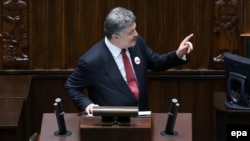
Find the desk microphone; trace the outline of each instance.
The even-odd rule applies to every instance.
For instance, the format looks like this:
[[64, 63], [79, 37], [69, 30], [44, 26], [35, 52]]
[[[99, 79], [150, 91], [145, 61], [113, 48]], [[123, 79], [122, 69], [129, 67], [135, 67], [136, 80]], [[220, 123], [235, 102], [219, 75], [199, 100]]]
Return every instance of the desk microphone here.
[[60, 100], [60, 98], [56, 98], [55, 101], [54, 105], [55, 111], [56, 116], [59, 129], [59, 130], [54, 132], [54, 135], [59, 136], [70, 136], [72, 133], [69, 131], [67, 131], [65, 123], [64, 115], [65, 113], [62, 108], [61, 98]]
[[177, 115], [179, 106], [181, 105], [179, 104], [177, 99], [173, 98], [171, 102], [170, 111], [169, 113], [168, 111], [168, 119], [166, 125], [165, 130], [161, 132], [162, 137], [163, 136], [167, 136], [176, 135], [179, 133], [176, 131], [174, 131], [174, 128]]

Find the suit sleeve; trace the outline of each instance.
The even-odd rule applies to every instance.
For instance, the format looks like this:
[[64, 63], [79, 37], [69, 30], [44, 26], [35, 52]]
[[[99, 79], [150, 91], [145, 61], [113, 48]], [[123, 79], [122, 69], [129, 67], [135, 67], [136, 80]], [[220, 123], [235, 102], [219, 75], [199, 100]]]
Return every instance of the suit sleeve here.
[[141, 49], [144, 53], [142, 53], [146, 56], [144, 56], [145, 60], [146, 58], [147, 64], [148, 69], [155, 71], [164, 71], [173, 67], [175, 67], [179, 65], [181, 65], [187, 62], [187, 60], [184, 60], [178, 57], [176, 53], [176, 51], [172, 51], [165, 54], [159, 54], [155, 53], [152, 49], [148, 47], [146, 43], [144, 42], [142, 38], [139, 38], [139, 41], [140, 45], [139, 45]]
[[69, 98], [75, 105], [80, 112], [84, 112], [86, 107], [93, 102], [87, 97], [83, 91], [83, 89], [91, 85], [91, 82], [88, 76], [89, 72], [87, 68], [87, 64], [84, 60], [80, 58], [77, 65], [75, 69], [66, 81], [65, 86], [65, 88], [66, 94]]

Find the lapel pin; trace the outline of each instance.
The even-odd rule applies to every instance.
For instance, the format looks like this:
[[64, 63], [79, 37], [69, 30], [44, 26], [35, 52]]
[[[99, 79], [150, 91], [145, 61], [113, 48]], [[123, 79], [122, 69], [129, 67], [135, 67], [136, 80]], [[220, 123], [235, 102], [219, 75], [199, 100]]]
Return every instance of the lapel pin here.
[[136, 56], [134, 59], [135, 64], [139, 65], [140, 63], [140, 58]]

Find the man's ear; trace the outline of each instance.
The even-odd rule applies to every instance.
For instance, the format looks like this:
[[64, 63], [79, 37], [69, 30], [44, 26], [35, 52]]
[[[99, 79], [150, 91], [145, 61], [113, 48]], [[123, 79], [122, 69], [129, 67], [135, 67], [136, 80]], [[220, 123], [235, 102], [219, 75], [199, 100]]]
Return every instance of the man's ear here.
[[111, 36], [112, 39], [111, 40], [116, 43], [120, 42], [119, 41], [119, 37], [120, 38], [118, 34], [112, 34], [112, 38]]
[[120, 37], [116, 34], [112, 34], [112, 39], [118, 39]]

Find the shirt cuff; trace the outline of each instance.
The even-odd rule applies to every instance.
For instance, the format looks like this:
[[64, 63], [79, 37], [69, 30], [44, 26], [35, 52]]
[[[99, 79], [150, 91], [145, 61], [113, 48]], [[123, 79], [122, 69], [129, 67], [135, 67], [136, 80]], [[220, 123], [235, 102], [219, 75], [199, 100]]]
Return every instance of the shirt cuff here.
[[182, 55], [184, 56], [180, 58], [181, 57], [178, 57], [184, 61], [188, 60], [187, 59], [186, 55]]

